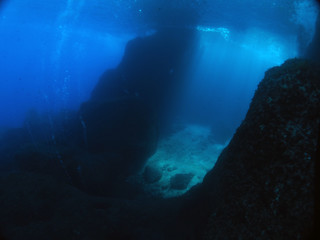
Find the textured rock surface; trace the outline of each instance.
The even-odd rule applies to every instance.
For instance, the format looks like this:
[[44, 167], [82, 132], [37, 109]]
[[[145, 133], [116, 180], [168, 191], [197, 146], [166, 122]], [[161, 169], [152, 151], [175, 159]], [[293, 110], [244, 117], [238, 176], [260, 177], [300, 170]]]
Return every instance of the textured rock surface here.
[[194, 31], [186, 29], [163, 29], [152, 35], [143, 38], [139, 37], [134, 39], [127, 44], [123, 58], [121, 62], [117, 68], [111, 70], [107, 70], [101, 77], [98, 83], [91, 94], [91, 101], [105, 101], [112, 100], [116, 98], [127, 97], [133, 97], [140, 96], [151, 108], [159, 110], [163, 105], [172, 104], [170, 100], [172, 96], [180, 85], [178, 76], [180, 68], [185, 65], [185, 60], [189, 58], [190, 48], [195, 35]]
[[151, 112], [146, 107], [141, 99], [135, 98], [125, 98], [125, 99], [103, 102], [88, 102], [82, 105], [81, 112], [82, 117], [86, 126], [86, 130], [87, 146], [90, 153], [102, 153], [106, 152], [121, 155], [125, 162], [120, 163], [123, 169], [132, 170], [139, 170], [144, 162], [156, 149], [158, 135], [156, 123]]
[[144, 179], [146, 183], [153, 183], [157, 182], [161, 179], [162, 175], [162, 173], [159, 169], [154, 166], [150, 165], [147, 165], [144, 170], [143, 175], [143, 179]]
[[[245, 119], [239, 128], [228, 146], [221, 154], [214, 168], [207, 174], [201, 187], [192, 193], [200, 199], [191, 212], [197, 214], [204, 221], [195, 222], [199, 227], [201, 235], [205, 229], [204, 239], [304, 239], [308, 237], [311, 231], [313, 223], [314, 199], [314, 163], [317, 140], [320, 109], [320, 68], [304, 60], [294, 59], [285, 62], [282, 66], [273, 68], [267, 71], [255, 94]], [[205, 216], [209, 219], [206, 223]]]
[[177, 174], [172, 177], [171, 176], [170, 182], [170, 186], [172, 189], [181, 190], [186, 189], [188, 186], [192, 178], [193, 178], [194, 174], [188, 173], [190, 174]]
[[183, 63], [194, 35], [194, 31], [181, 29], [177, 30], [163, 29], [153, 35], [134, 39], [128, 43], [122, 60], [117, 68], [106, 71], [102, 76], [92, 93], [90, 100], [82, 104], [80, 111], [81, 121], [85, 137], [83, 147], [87, 147], [89, 152], [95, 154], [102, 154], [107, 153], [119, 156], [117, 162], [108, 163], [109, 159], [105, 159], [108, 171], [114, 179], [118, 176], [127, 177], [138, 172], [146, 161], [156, 150], [159, 132], [160, 116], [167, 116], [162, 112], [170, 107], [169, 103], [179, 85], [179, 70]]

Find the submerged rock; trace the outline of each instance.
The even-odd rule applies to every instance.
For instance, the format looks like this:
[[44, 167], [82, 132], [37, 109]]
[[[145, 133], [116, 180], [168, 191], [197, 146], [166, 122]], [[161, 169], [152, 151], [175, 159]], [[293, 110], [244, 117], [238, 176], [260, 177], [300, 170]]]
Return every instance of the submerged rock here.
[[162, 172], [154, 166], [151, 166], [149, 165], [145, 167], [143, 174], [143, 178], [145, 181], [145, 182], [150, 184], [153, 183], [157, 182], [161, 179], [162, 175]]
[[171, 177], [170, 181], [170, 185], [172, 189], [179, 190], [183, 190], [187, 188], [190, 182], [194, 175], [195, 174], [189, 173], [187, 174], [177, 174], [172, 177]]
[[189, 194], [188, 198], [193, 198], [192, 204], [187, 207], [191, 218], [199, 220], [190, 220], [200, 233], [205, 232], [205, 239], [305, 239], [310, 237], [313, 224], [314, 202], [314, 168], [320, 112], [320, 67], [305, 60], [292, 59], [287, 61], [281, 67], [275, 67], [267, 71], [255, 94], [245, 119], [238, 129], [230, 143], [220, 156], [215, 166], [205, 177], [202, 185]]
[[102, 153], [106, 152], [123, 155], [124, 162], [118, 164], [122, 164], [123, 169], [131, 169], [133, 172], [139, 170], [143, 165], [145, 161], [150, 155], [154, 153], [157, 144], [158, 134], [156, 125], [152, 115], [140, 98], [125, 98], [123, 99], [117, 99], [113, 101], [99, 102], [88, 102], [82, 105], [81, 110], [81, 115], [86, 125], [86, 130], [87, 146], [90, 153]]
[[153, 35], [135, 38], [127, 44], [124, 56], [118, 67], [105, 72], [92, 92], [91, 98], [82, 104], [78, 112], [68, 111], [62, 111], [58, 114], [39, 114], [34, 110], [30, 110], [26, 117], [23, 128], [9, 131], [0, 138], [0, 156], [3, 162], [0, 166], [0, 170], [16, 170], [42, 174], [47, 174], [66, 181], [91, 194], [106, 195], [111, 195], [126, 184], [126, 178], [139, 172], [149, 157], [155, 152], [157, 145], [161, 118], [166, 108], [170, 107], [171, 97], [175, 95], [175, 90], [179, 88], [179, 70], [185, 61], [189, 47], [193, 39], [194, 31], [189, 29], [161, 29]]
[[[87, 149], [90, 154], [111, 154], [119, 156], [117, 161], [108, 162], [109, 158], [105, 159], [106, 163], [103, 168], [96, 167], [97, 175], [103, 175], [102, 169], [111, 173], [111, 176], [125, 178], [136, 173], [141, 169], [145, 162], [156, 150], [158, 139], [160, 118], [169, 106], [171, 98], [179, 86], [178, 70], [182, 66], [194, 32], [187, 29], [172, 30], [168, 29], [163, 29], [153, 35], [142, 38], [138, 37], [127, 44], [123, 59], [117, 68], [106, 71], [102, 76], [93, 91], [90, 100], [83, 103], [79, 112], [82, 128], [84, 135], [83, 148]], [[109, 184], [115, 182], [109, 180]]]
[[179, 77], [180, 70], [187, 62], [187, 60], [191, 53], [190, 48], [195, 37], [195, 33], [192, 29], [162, 29], [152, 35], [144, 37], [138, 37], [128, 42], [122, 61], [117, 68], [106, 71], [101, 77], [98, 83], [92, 92], [90, 101], [109, 101], [117, 98], [139, 96], [150, 107], [158, 111], [163, 107], [168, 107], [172, 104], [171, 99], [175, 94], [181, 85], [181, 77]]

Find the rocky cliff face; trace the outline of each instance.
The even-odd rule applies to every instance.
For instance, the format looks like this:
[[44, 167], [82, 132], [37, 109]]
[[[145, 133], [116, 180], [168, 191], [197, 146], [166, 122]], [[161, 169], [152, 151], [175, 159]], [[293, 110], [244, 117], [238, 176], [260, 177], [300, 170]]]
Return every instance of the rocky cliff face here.
[[[273, 68], [267, 71], [255, 94], [245, 119], [236, 132], [228, 147], [223, 151], [214, 168], [208, 173], [199, 189], [189, 195], [198, 198], [198, 205], [193, 202], [193, 213], [198, 212], [203, 218], [199, 228], [205, 239], [306, 239], [310, 235], [313, 224], [314, 202], [314, 170], [320, 112], [320, 68], [304, 60], [293, 59], [285, 62], [282, 66]], [[207, 216], [209, 221], [204, 220]]]
[[[83, 145], [90, 153], [103, 155], [106, 164], [103, 168], [99, 160], [99, 165], [94, 167], [92, 172], [100, 172], [104, 176], [107, 170], [110, 179], [102, 178], [85, 188], [95, 189], [92, 185], [97, 185], [100, 180], [110, 183], [108, 188], [104, 185], [96, 193], [103, 193], [102, 189], [109, 189], [113, 186], [119, 177], [124, 178], [137, 173], [156, 149], [160, 130], [163, 126], [162, 122], [172, 105], [172, 99], [181, 85], [181, 79], [179, 75], [186, 59], [190, 58], [190, 49], [195, 35], [194, 31], [186, 29], [162, 29], [153, 35], [134, 39], [128, 43], [122, 60], [117, 68], [106, 71], [101, 77], [97, 85], [94, 89], [88, 102], [83, 103], [79, 112], [85, 137]], [[85, 182], [90, 182], [90, 176]], [[102, 173], [99, 169], [105, 169]], [[83, 131], [79, 128], [78, 132]]]
[[171, 100], [176, 94], [181, 85], [181, 67], [183, 70], [186, 59], [190, 59], [191, 50], [195, 35], [194, 30], [184, 29], [162, 29], [152, 35], [143, 37], [138, 37], [128, 42], [122, 61], [115, 69], [107, 70], [101, 77], [93, 91], [90, 99], [82, 104], [79, 112], [72, 112], [66, 111], [53, 116], [41, 116], [35, 111], [30, 111], [27, 115], [24, 126], [20, 129], [8, 131], [0, 141], [0, 156], [3, 160], [0, 164], [0, 170], [12, 169], [58, 176], [87, 192], [99, 195], [114, 195], [114, 191], [119, 191], [127, 182], [126, 178], [137, 173], [157, 148], [158, 137], [163, 120], [171, 107]]

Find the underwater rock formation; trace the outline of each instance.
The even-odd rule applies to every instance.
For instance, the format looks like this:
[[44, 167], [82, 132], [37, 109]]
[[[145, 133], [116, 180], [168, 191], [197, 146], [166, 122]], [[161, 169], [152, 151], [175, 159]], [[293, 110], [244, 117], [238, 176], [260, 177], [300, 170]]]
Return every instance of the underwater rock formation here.
[[120, 155], [129, 162], [118, 163], [124, 168], [122, 169], [131, 168], [140, 169], [145, 161], [156, 149], [158, 134], [154, 118], [150, 111], [146, 107], [140, 98], [128, 98], [116, 99], [113, 101], [97, 102], [91, 101], [82, 105], [81, 110], [82, 114], [81, 115], [86, 125], [86, 130], [87, 146], [90, 153], [101, 153], [106, 152]]
[[305, 239], [310, 237], [313, 225], [314, 199], [314, 175], [315, 155], [320, 115], [320, 67], [305, 60], [293, 59], [285, 62], [282, 66], [273, 68], [267, 71], [255, 94], [245, 119], [236, 132], [230, 143], [220, 156], [215, 166], [206, 176], [201, 186], [187, 195], [196, 199], [187, 209], [192, 219], [197, 218], [192, 224], [199, 227], [198, 231], [207, 239]]
[[139, 97], [152, 108], [157, 110], [163, 107], [169, 107], [164, 104], [173, 104], [169, 102], [180, 86], [179, 77], [180, 69], [184, 64], [188, 58], [189, 50], [194, 39], [195, 34], [194, 30], [186, 29], [162, 29], [152, 35], [134, 39], [127, 44], [122, 61], [116, 69], [107, 70], [102, 76], [92, 93], [90, 101], [108, 101], [125, 97]]
[[[306, 60], [293, 59], [285, 62], [282, 66], [273, 68], [267, 71], [255, 94], [246, 117], [228, 146], [222, 153], [215, 166], [206, 176], [203, 182], [180, 198], [166, 199], [155, 199], [143, 194], [131, 199], [119, 197], [101, 197], [89, 195], [69, 184], [65, 180], [47, 172], [50, 168], [46, 167], [39, 174], [32, 165], [20, 166], [24, 169], [30, 167], [29, 172], [19, 171], [0, 175], [0, 230], [7, 239], [102, 239], [258, 239], [307, 239], [312, 231], [314, 204], [314, 170], [320, 112], [320, 67]], [[115, 168], [109, 169], [108, 162], [113, 165], [119, 156], [111, 154], [94, 154], [76, 149], [76, 153], [58, 148], [67, 167], [74, 161], [82, 175], [79, 182], [88, 193], [88, 189], [99, 193], [104, 188], [110, 188], [110, 175]], [[52, 158], [45, 155], [50, 151], [45, 150], [42, 157], [26, 147], [24, 151], [17, 155], [17, 160], [30, 159], [42, 159], [50, 163]], [[23, 131], [16, 130], [8, 133], [6, 138], [14, 143], [24, 142]], [[119, 191], [124, 191], [120, 183], [112, 186], [119, 187]]]
[[183, 190], [187, 188], [190, 182], [194, 175], [195, 174], [189, 173], [185, 174], [177, 174], [172, 177], [171, 177], [170, 181], [170, 185], [172, 189], [181, 190]]
[[78, 112], [64, 111], [58, 114], [39, 114], [33, 110], [29, 110], [22, 128], [10, 131], [1, 139], [0, 154], [7, 165], [1, 164], [0, 169], [10, 169], [50, 175], [69, 183], [89, 193], [107, 196], [114, 195], [119, 189], [127, 187], [127, 177], [138, 172], [143, 166], [146, 160], [155, 152], [162, 120], [162, 116], [169, 116], [165, 113], [170, 111], [172, 99], [181, 85], [180, 68], [184, 67], [194, 35], [194, 31], [187, 29], [162, 29], [152, 35], [134, 39], [128, 43], [122, 60], [117, 68], [106, 71], [92, 92], [91, 98], [82, 104]]
[[162, 175], [162, 172], [156, 167], [151, 165], [147, 165], [144, 170], [143, 173], [143, 178], [145, 182], [149, 184], [157, 182], [161, 179]]
[[163, 114], [170, 106], [171, 99], [180, 85], [178, 74], [188, 50], [194, 33], [190, 30], [175, 29], [173, 30], [163, 29], [153, 35], [142, 38], [138, 37], [127, 44], [123, 59], [117, 68], [105, 71], [93, 91], [90, 100], [82, 105], [79, 113], [85, 133], [85, 143], [82, 147], [87, 147], [88, 151], [93, 154], [111, 153], [118, 156], [119, 162], [107, 165], [109, 169], [114, 169], [111, 175], [126, 177], [139, 171], [145, 162], [156, 150], [159, 132], [159, 125]]

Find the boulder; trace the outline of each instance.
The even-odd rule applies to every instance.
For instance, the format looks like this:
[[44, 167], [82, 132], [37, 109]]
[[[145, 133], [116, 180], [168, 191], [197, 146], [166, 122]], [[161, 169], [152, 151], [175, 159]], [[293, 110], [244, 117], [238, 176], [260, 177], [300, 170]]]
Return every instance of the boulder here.
[[162, 175], [162, 172], [157, 168], [155, 166], [147, 165], [144, 170], [143, 175], [143, 179], [144, 179], [146, 183], [151, 184], [157, 182], [161, 179]]
[[194, 175], [195, 174], [189, 173], [187, 174], [175, 174], [172, 178], [171, 176], [170, 182], [170, 186], [172, 189], [179, 190], [183, 190], [187, 188], [190, 182]]

